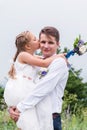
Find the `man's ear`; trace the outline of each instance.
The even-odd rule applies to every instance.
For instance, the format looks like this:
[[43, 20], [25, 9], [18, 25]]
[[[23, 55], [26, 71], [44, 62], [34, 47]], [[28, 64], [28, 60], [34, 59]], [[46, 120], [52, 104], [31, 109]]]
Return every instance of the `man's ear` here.
[[61, 47], [60, 46], [60, 42], [57, 42], [57, 46]]

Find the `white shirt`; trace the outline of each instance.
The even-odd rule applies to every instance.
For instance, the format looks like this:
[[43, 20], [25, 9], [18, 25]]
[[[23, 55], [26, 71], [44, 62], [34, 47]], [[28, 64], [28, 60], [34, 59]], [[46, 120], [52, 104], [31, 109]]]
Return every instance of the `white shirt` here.
[[21, 101], [17, 106], [17, 107], [20, 112], [24, 112], [26, 110], [35, 106], [36, 105], [48, 95], [50, 95], [50, 96], [52, 103], [52, 111], [53, 113], [58, 112], [56, 113], [61, 113], [62, 107], [62, 98], [64, 94], [64, 90], [67, 82], [69, 72], [68, 74], [68, 68], [66, 63], [64, 59], [62, 58], [58, 58], [56, 59], [49, 65], [48, 70], [49, 70], [47, 74], [44, 78], [42, 78], [36, 85], [36, 87], [32, 93], [28, 95], [27, 94], [25, 100]]

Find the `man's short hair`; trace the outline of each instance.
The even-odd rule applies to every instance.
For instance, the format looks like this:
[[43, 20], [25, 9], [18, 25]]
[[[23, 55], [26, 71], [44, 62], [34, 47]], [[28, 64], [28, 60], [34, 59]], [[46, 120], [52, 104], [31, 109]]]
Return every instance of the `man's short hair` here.
[[59, 32], [55, 27], [49, 26], [47, 26], [42, 29], [41, 30], [39, 34], [39, 39], [42, 33], [43, 34], [44, 34], [48, 36], [52, 36], [55, 37], [56, 41], [59, 42], [60, 37]]

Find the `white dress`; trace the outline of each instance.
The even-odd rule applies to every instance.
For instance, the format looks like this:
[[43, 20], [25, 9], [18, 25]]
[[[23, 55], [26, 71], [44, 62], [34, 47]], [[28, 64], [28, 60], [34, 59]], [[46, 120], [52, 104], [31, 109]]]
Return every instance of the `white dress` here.
[[[6, 85], [4, 93], [4, 97], [5, 101], [8, 106], [8, 107], [13, 106], [17, 106], [17, 104], [25, 98], [27, 94], [29, 95], [35, 87], [35, 82], [34, 82], [36, 77], [37, 71], [36, 67], [26, 64], [22, 64], [18, 62], [18, 60], [17, 59], [15, 63], [16, 75], [16, 79], [9, 79]], [[50, 98], [48, 96], [47, 98], [40, 102], [37, 106], [38, 107], [34, 107], [25, 111], [26, 112], [21, 113], [19, 118], [17, 122], [17, 127], [22, 129], [23, 130], [53, 130], [53, 125], [51, 106]]]

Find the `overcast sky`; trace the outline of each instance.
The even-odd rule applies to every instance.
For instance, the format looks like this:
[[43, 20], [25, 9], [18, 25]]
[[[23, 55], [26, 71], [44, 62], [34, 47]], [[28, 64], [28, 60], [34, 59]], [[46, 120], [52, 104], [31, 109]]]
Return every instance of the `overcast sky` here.
[[[87, 41], [87, 0], [0, 0], [0, 47], [0, 55], [1, 59], [0, 64], [0, 78], [1, 78], [8, 74], [7, 73], [9, 69], [10, 65], [10, 59], [14, 56], [15, 52], [15, 45], [14, 47], [15, 36], [21, 32], [26, 30], [30, 30], [31, 31], [38, 37], [38, 34], [41, 28], [42, 28], [45, 26], [55, 26], [60, 32], [60, 38], [61, 46], [62, 50], [65, 46], [66, 47], [70, 49], [73, 49], [72, 43], [73, 44], [75, 38], [79, 36], [80, 33], [82, 38], [85, 41]], [[82, 73], [81, 75], [86, 83], [87, 81], [87, 53], [81, 56], [76, 56], [78, 55], [72, 56], [69, 60], [70, 62], [76, 70], [82, 69]]]

